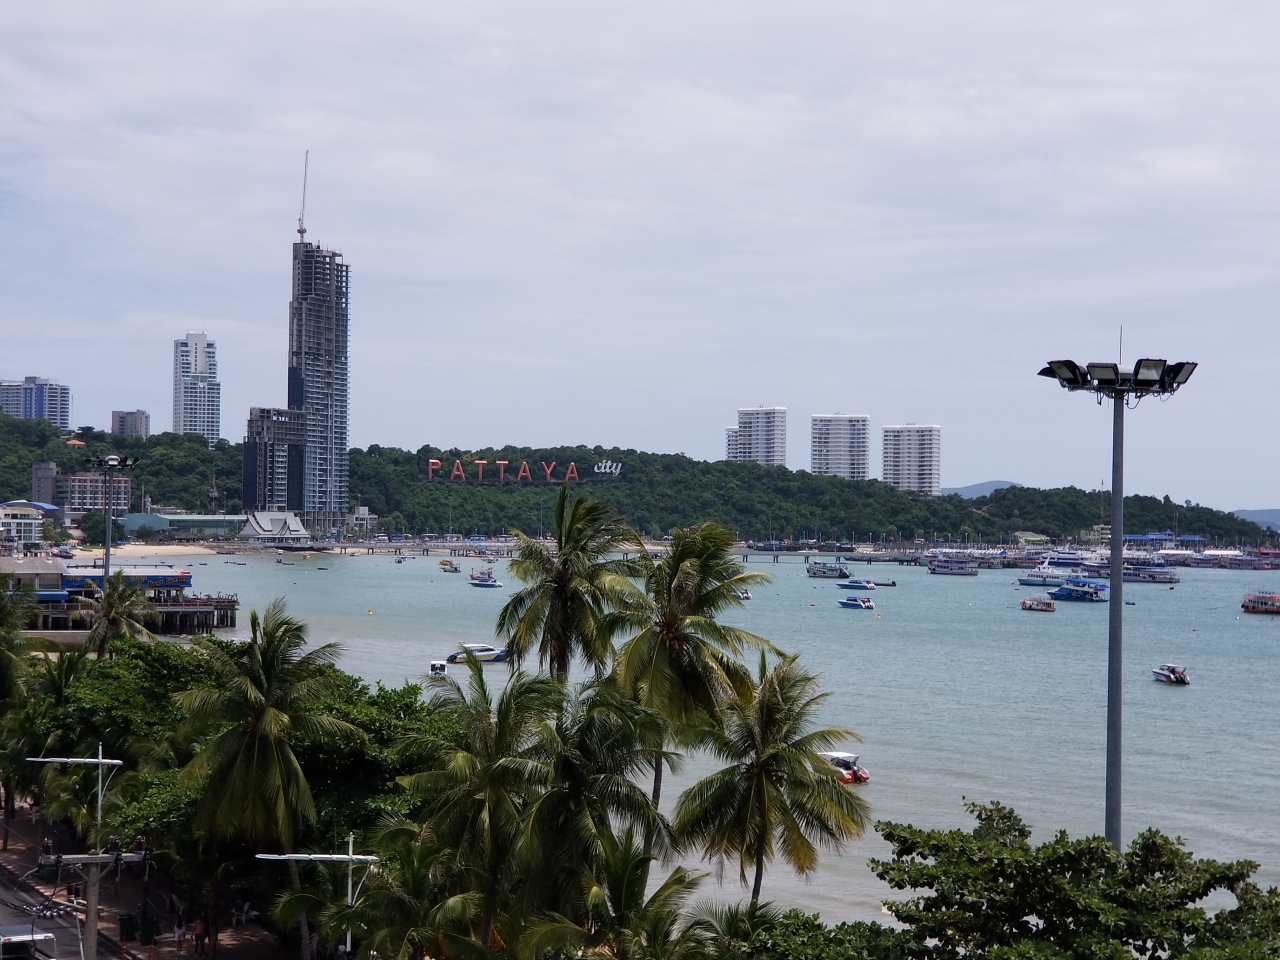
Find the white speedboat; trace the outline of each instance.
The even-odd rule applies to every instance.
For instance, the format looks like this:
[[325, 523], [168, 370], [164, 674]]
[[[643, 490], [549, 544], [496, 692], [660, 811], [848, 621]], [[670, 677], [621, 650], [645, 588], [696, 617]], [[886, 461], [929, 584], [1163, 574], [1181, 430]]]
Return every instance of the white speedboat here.
[[492, 567], [478, 571], [472, 570], [469, 575], [469, 582], [471, 586], [483, 588], [498, 588], [504, 586], [494, 576]]
[[459, 645], [459, 650], [446, 656], [447, 663], [458, 663], [466, 660], [467, 653], [471, 653], [482, 663], [495, 662], [493, 663], [504, 662], [509, 659], [509, 651], [505, 648], [497, 648], [488, 644], [464, 643]]
[[869, 773], [863, 768], [859, 766], [859, 755], [843, 752], [819, 752], [818, 755], [828, 761], [837, 771], [837, 776], [840, 782], [847, 784], [863, 784], [869, 782]]
[[876, 585], [872, 581], [861, 579], [852, 579], [836, 584], [840, 589], [850, 590], [867, 591], [876, 589]]
[[846, 608], [871, 610], [875, 609], [874, 601], [868, 597], [864, 597], [852, 596], [854, 597], [841, 598], [837, 601], [839, 605]]
[[751, 600], [752, 596], [749, 590], [743, 589], [733, 591], [735, 598], [741, 601]]
[[1190, 681], [1186, 674], [1185, 668], [1179, 665], [1171, 664], [1163, 664], [1152, 670], [1155, 680], [1172, 685], [1189, 685]]

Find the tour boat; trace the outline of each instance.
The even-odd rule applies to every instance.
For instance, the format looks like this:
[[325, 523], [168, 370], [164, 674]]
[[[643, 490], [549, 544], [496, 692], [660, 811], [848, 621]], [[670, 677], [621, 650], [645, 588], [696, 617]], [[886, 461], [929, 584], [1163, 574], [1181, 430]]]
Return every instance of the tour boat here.
[[1072, 578], [1067, 578], [1063, 585], [1049, 593], [1050, 598], [1055, 600], [1089, 602], [1109, 602], [1108, 588], [1106, 585], [1087, 580]]
[[449, 559], [443, 559], [439, 562], [439, 566], [442, 572], [449, 573], [461, 573], [461, 568], [455, 562]]
[[851, 579], [837, 584], [840, 589], [865, 591], [874, 590], [877, 586], [869, 580], [855, 579]]
[[948, 556], [937, 556], [930, 559], [928, 563], [929, 574], [967, 576], [977, 576], [979, 571], [977, 561], [969, 558]]
[[459, 650], [446, 656], [447, 663], [457, 663], [465, 660], [467, 653], [471, 653], [478, 660], [483, 663], [492, 662], [505, 662], [509, 657], [509, 651], [505, 648], [497, 648], [491, 645], [475, 643], [464, 643], [459, 645]]
[[849, 577], [848, 569], [837, 561], [813, 560], [807, 564], [807, 573], [810, 578], [840, 579]]
[[1063, 586], [1064, 579], [1060, 569], [1045, 564], [1035, 568], [1018, 579], [1019, 584], [1027, 586], [1050, 587]]
[[820, 752], [817, 754], [827, 760], [837, 770], [837, 777], [840, 782], [846, 784], [864, 784], [869, 782], [869, 773], [858, 764], [859, 756], [850, 753], [840, 752]]
[[483, 588], [500, 588], [504, 585], [495, 579], [491, 578], [470, 578], [469, 583], [472, 587]]
[[1042, 562], [1043, 566], [1078, 569], [1085, 563], [1085, 559], [1079, 552], [1054, 550], [1044, 556]]
[[1280, 594], [1272, 591], [1257, 591], [1246, 594], [1240, 607], [1246, 612], [1264, 614], [1280, 614]]
[[1022, 599], [1020, 605], [1023, 610], [1042, 612], [1055, 612], [1056, 608], [1054, 600], [1049, 597], [1036, 595], [1037, 596], [1029, 596]]
[[1173, 685], [1189, 685], [1190, 681], [1183, 666], [1172, 664], [1162, 664], [1161, 666], [1152, 670], [1153, 675], [1155, 680]]
[[875, 609], [874, 601], [867, 597], [856, 597], [841, 598], [837, 601], [839, 605], [846, 608], [871, 610]]
[[469, 574], [469, 580], [472, 586], [493, 588], [503, 586], [496, 579], [493, 572], [493, 568], [491, 567], [477, 571], [473, 569]]

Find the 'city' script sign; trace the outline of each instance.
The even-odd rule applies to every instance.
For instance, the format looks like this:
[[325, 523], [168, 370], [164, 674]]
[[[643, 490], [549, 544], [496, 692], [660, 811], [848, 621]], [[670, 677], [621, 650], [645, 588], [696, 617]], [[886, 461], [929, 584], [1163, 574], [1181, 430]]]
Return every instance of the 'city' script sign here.
[[610, 474], [616, 477], [620, 474], [623, 465], [622, 463], [609, 460], [598, 462], [594, 467], [594, 472], [598, 474]]
[[[490, 470], [488, 479], [503, 482], [510, 480], [517, 482], [533, 482], [535, 478], [527, 461], [521, 461], [514, 478], [508, 478], [505, 473], [512, 462], [505, 460], [496, 460], [491, 463], [494, 469]], [[564, 468], [561, 476], [556, 476], [557, 463], [553, 460], [550, 464], [540, 460], [541, 473], [540, 480], [551, 483], [579, 481], [579, 474], [575, 462], [571, 462]], [[456, 459], [446, 479], [453, 480], [465, 480], [470, 479], [461, 459]], [[485, 469], [491, 461], [476, 459], [470, 462], [474, 469], [474, 479], [481, 481], [486, 480]], [[443, 478], [443, 463], [437, 459], [430, 459], [427, 464], [428, 480], [434, 480], [436, 472], [441, 472]]]

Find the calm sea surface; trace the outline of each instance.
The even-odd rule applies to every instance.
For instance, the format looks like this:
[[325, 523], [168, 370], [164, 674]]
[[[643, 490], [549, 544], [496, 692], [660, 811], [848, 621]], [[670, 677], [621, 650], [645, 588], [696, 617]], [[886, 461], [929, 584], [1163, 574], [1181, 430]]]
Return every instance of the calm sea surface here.
[[[840, 609], [835, 583], [806, 578], [801, 562], [751, 563], [774, 576], [732, 620], [800, 655], [831, 692], [823, 720], [858, 731], [863, 743], [850, 745], [873, 776], [863, 790], [877, 818], [941, 828], [968, 825], [961, 799], [997, 799], [1016, 808], [1043, 839], [1059, 828], [1078, 835], [1103, 831], [1107, 604], [1059, 603], [1056, 614], [1022, 612], [1015, 570], [983, 571], [977, 578], [929, 575], [924, 568], [883, 565], [851, 567], [852, 574], [899, 583], [873, 592], [876, 611]], [[1178, 587], [1126, 583], [1125, 629], [1125, 838], [1151, 825], [1183, 837], [1198, 856], [1258, 860], [1264, 886], [1280, 882], [1280, 618], [1242, 614], [1239, 601], [1247, 590], [1280, 582], [1280, 573], [1184, 569]], [[242, 602], [239, 635], [247, 632], [248, 611], [283, 595], [317, 641], [340, 641], [345, 648], [344, 668], [368, 680], [396, 684], [418, 677], [460, 642], [491, 642], [493, 623], [512, 586], [495, 590], [472, 589], [463, 575], [439, 573], [438, 559], [313, 555], [309, 558], [245, 557], [240, 567], [220, 556], [159, 559], [191, 569], [198, 592], [235, 592]], [[888, 847], [871, 833], [838, 855], [826, 855], [816, 877], [805, 883], [779, 864], [765, 876], [764, 895], [781, 904], [821, 912], [826, 920], [883, 918], [880, 901], [895, 894], [876, 879], [865, 863]], [[1150, 669], [1165, 661], [1186, 665], [1193, 685], [1176, 689], [1152, 681]], [[695, 759], [673, 779], [682, 787], [712, 768]], [[731, 873], [720, 895], [741, 895]]]

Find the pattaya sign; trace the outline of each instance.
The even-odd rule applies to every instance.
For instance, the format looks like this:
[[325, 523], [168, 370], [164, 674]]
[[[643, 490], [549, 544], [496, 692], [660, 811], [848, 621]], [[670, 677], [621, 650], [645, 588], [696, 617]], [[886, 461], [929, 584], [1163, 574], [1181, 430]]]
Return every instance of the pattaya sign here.
[[[495, 480], [499, 482], [532, 482], [536, 480], [549, 483], [562, 483], [580, 480], [576, 462], [570, 462], [559, 470], [557, 462], [539, 461], [540, 469], [536, 476], [527, 461], [521, 461], [514, 471], [514, 477], [507, 476], [513, 463], [506, 460], [471, 460], [465, 466], [461, 459], [456, 459], [446, 478], [443, 461], [433, 458], [427, 462], [427, 480], [434, 480], [438, 472], [442, 480]], [[619, 476], [623, 463], [606, 460], [595, 465], [593, 472], [597, 474]]]

